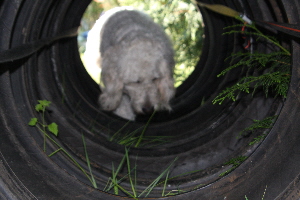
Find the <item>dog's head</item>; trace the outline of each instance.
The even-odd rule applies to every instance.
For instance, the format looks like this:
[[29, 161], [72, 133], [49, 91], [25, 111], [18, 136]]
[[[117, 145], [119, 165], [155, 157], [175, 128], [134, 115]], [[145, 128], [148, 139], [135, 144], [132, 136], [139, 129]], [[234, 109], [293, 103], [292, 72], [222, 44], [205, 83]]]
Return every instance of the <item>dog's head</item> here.
[[121, 102], [122, 95], [127, 95], [130, 100], [131, 106], [135, 113], [148, 114], [156, 110], [171, 110], [169, 103], [170, 99], [174, 96], [175, 92], [173, 76], [173, 68], [174, 64], [173, 57], [165, 55], [162, 47], [158, 44], [151, 41], [141, 41], [139, 40], [123, 46], [114, 47], [107, 51], [103, 57], [102, 66], [102, 73], [101, 75], [104, 87], [102, 95], [100, 97], [100, 103], [103, 110], [115, 110]]

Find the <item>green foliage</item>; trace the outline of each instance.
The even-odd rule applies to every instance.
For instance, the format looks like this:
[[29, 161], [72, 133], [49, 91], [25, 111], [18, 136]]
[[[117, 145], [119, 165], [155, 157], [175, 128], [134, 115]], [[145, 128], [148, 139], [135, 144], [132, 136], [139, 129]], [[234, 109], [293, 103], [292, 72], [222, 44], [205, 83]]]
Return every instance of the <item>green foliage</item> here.
[[[129, 157], [129, 151], [126, 147], [125, 149], [125, 153], [116, 170], [115, 169], [114, 164], [112, 164], [112, 174], [111, 178], [109, 178], [108, 182], [104, 190], [106, 192], [113, 190], [115, 195], [119, 195], [120, 191], [121, 191], [129, 197], [133, 198], [134, 199], [143, 198], [147, 198], [156, 186], [160, 184], [159, 181], [163, 179], [165, 176], [165, 180], [163, 182], [164, 186], [162, 192], [162, 196], [164, 196], [169, 173], [171, 167], [177, 159], [176, 157], [173, 162], [171, 162], [169, 166], [154, 180], [141, 192], [138, 195], [138, 191], [136, 190], [137, 178], [136, 170], [137, 166], [136, 164], [132, 169], [131, 164]], [[127, 180], [128, 180], [131, 188], [131, 191], [127, 190], [123, 187], [122, 188], [122, 183]], [[127, 171], [126, 175], [120, 178], [118, 178], [120, 171], [125, 167]]]
[[56, 136], [58, 136], [58, 125], [57, 124], [53, 122], [54, 123], [49, 124], [48, 126], [48, 130]]
[[246, 70], [246, 75], [238, 80], [237, 83], [225, 89], [217, 95], [212, 102], [215, 104], [222, 104], [224, 100], [229, 99], [236, 101], [241, 92], [254, 94], [258, 89], [262, 89], [267, 98], [271, 92], [276, 96], [280, 96], [286, 99], [287, 91], [289, 86], [291, 69], [291, 54], [274, 39], [271, 37], [265, 35], [256, 28], [254, 24], [248, 25], [240, 24], [228, 27], [231, 28], [245, 26], [251, 30], [250, 32], [232, 30], [224, 34], [229, 34], [236, 33], [257, 36], [257, 41], [267, 43], [273, 51], [269, 53], [255, 52], [241, 52], [233, 53], [229, 58], [233, 64], [221, 72], [218, 77], [222, 76], [234, 69], [240, 67]]
[[259, 143], [264, 140], [267, 135], [268, 134], [263, 134], [259, 136], [253, 139], [254, 140], [250, 142], [249, 145], [253, 145]]
[[58, 147], [58, 149], [48, 155], [50, 157], [54, 155], [59, 152], [63, 152], [76, 166], [80, 169], [89, 180], [96, 189], [97, 185], [93, 175], [92, 172], [86, 148], [85, 140], [83, 134], [82, 137], [86, 156], [87, 164], [89, 169], [90, 175], [89, 175], [81, 165], [57, 142], [48, 134], [48, 132], [57, 137], [58, 135], [58, 125], [54, 122], [53, 122], [48, 125], [45, 121], [45, 117], [46, 109], [50, 106], [51, 102], [46, 100], [38, 100], [39, 103], [35, 106], [35, 110], [39, 113], [41, 114], [41, 121], [37, 118], [31, 118], [31, 119], [28, 124], [30, 126], [38, 128], [43, 134], [44, 138], [43, 151], [46, 152], [46, 141], [47, 139], [52, 143]]
[[44, 115], [45, 115], [46, 108], [50, 106], [51, 102], [46, 100], [38, 100], [39, 103], [35, 106], [35, 110], [40, 113], [42, 113], [42, 122], [39, 121], [38, 118], [31, 118], [31, 119], [28, 124], [29, 125], [35, 127], [36, 127], [44, 133], [44, 151], [46, 151], [46, 138], [48, 134], [47, 135], [46, 129], [46, 127], [48, 131], [56, 136], [58, 136], [58, 128], [57, 124], [53, 122], [50, 124], [49, 125], [45, 123]]
[[[252, 133], [255, 131], [259, 130], [272, 128], [272, 126], [277, 117], [278, 116], [270, 116], [272, 117], [267, 117], [261, 120], [253, 120], [254, 123], [243, 130], [239, 133], [240, 136], [243, 135], [250, 133]], [[236, 158], [234, 158], [223, 164], [226, 165], [232, 165], [232, 167], [228, 170], [220, 174], [219, 176], [224, 176], [228, 174], [235, 169], [243, 162], [247, 159], [247, 156], [240, 156]], [[254, 140], [250, 142], [249, 145], [252, 145], [261, 142], [267, 135], [268, 134], [263, 134], [259, 136], [253, 139]]]
[[35, 107], [35, 110], [38, 112], [44, 112], [46, 108], [50, 106], [51, 102], [46, 100], [38, 100], [39, 104], [38, 103]]
[[151, 147], [158, 145], [159, 145], [170, 142], [172, 138], [171, 136], [149, 136], [145, 135], [147, 129], [155, 113], [154, 111], [153, 113], [150, 117], [145, 125], [129, 133], [124, 133], [123, 131], [130, 122], [129, 120], [123, 127], [122, 127], [112, 135], [112, 136], [109, 140], [125, 146], [128, 147], [134, 146], [135, 147], [140, 147], [144, 146]]
[[254, 119], [253, 121], [254, 123], [240, 132], [239, 135], [243, 135], [250, 132], [251, 133], [252, 133], [257, 130], [265, 129], [269, 129], [273, 127], [272, 126], [275, 119], [276, 121], [277, 116], [270, 116], [272, 117], [267, 117], [261, 120], [256, 120]]
[[175, 53], [176, 64], [174, 72], [175, 84], [176, 87], [180, 85], [189, 75], [193, 71], [196, 64], [202, 51], [203, 39], [204, 30], [202, 21], [201, 16], [196, 7], [191, 0], [150, 0], [146, 1], [138, 0], [123, 0], [120, 4], [125, 6], [129, 5], [145, 11], [153, 18], [156, 23], [161, 24], [165, 31], [170, 37], [173, 44], [174, 49]]
[[38, 119], [36, 118], [31, 118], [30, 122], [27, 124], [31, 126], [36, 126], [36, 125], [38, 121]]
[[[240, 136], [245, 134], [252, 133], [258, 130], [267, 129], [273, 128], [272, 127], [274, 122], [277, 118], [277, 116], [270, 116], [272, 117], [267, 117], [261, 120], [253, 120], [254, 123], [240, 132], [239, 134]], [[253, 145], [258, 143], [265, 139], [265, 137], [268, 135], [265, 133], [263, 133], [252, 140], [249, 144], [249, 145]]]
[[223, 164], [226, 165], [232, 165], [232, 167], [228, 170], [220, 174], [219, 176], [224, 176], [228, 174], [235, 169], [243, 162], [247, 159], [247, 156], [240, 156], [236, 158], [234, 158]]
[[[255, 133], [254, 132], [259, 130], [268, 129], [272, 128], [274, 122], [277, 118], [277, 116], [269, 116], [271, 117], [267, 117], [261, 120], [253, 120], [254, 123], [249, 126], [243, 130], [239, 133], [240, 136], [251, 133]], [[264, 140], [267, 135], [266, 133], [263, 133], [252, 140], [249, 144], [249, 145], [253, 145], [259, 143], [263, 140]]]
[[[80, 32], [88, 31], [99, 17], [101, 12], [116, 6], [131, 6], [137, 9], [144, 11], [150, 15], [156, 23], [160, 24], [165, 31], [169, 36], [173, 44], [176, 63], [174, 71], [175, 85], [177, 87], [192, 73], [202, 51], [203, 38], [204, 32], [202, 18], [192, 0], [124, 0], [120, 1], [114, 0], [108, 0], [101, 3], [92, 2], [86, 11], [82, 19], [81, 28]], [[84, 42], [79, 39], [80, 46], [80, 51], [82, 54], [85, 50]]]

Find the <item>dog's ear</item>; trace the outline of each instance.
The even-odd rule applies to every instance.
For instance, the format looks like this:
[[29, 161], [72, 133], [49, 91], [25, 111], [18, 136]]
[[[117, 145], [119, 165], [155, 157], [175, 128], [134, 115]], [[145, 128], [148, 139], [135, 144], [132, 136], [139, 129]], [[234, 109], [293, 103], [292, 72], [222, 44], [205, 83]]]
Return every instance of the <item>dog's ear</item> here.
[[162, 105], [160, 105], [166, 109], [171, 110], [169, 103], [170, 99], [175, 95], [175, 91], [173, 75], [173, 66], [169, 64], [166, 60], [162, 60], [159, 65], [159, 70], [161, 74], [161, 77], [157, 83], [158, 89], [160, 96], [160, 102], [162, 102]]
[[102, 91], [102, 93], [99, 97], [99, 103], [102, 109], [107, 111], [111, 111], [116, 109], [119, 105], [121, 101], [122, 97], [123, 87], [123, 81], [122, 81], [119, 73], [118, 72], [118, 59], [117, 52], [115, 48], [110, 48], [112, 49], [107, 50], [104, 55], [102, 59], [102, 63], [101, 65], [102, 69], [101, 76], [101, 82], [100, 87]]

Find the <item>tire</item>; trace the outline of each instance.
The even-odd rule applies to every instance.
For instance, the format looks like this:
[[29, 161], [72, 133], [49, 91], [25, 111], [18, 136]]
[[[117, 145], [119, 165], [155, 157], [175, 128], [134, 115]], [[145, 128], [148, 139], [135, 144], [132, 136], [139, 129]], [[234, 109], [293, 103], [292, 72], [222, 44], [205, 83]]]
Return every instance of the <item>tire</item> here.
[[[157, 113], [146, 131], [149, 136], [162, 135], [175, 138], [172, 142], [155, 147], [130, 148], [130, 154], [137, 167], [137, 190], [142, 192], [176, 157], [178, 158], [172, 167], [170, 177], [175, 177], [169, 184], [168, 191], [180, 189], [187, 192], [167, 198], [170, 199], [246, 199], [261, 199], [265, 191], [264, 199], [299, 199], [300, 177], [299, 143], [300, 139], [298, 118], [300, 113], [299, 92], [299, 78], [298, 68], [300, 64], [300, 51], [299, 40], [267, 29], [278, 37], [293, 53], [291, 82], [287, 98], [284, 102], [277, 99], [266, 99], [261, 95], [243, 98], [236, 102], [227, 102], [219, 106], [211, 104], [212, 99], [225, 87], [237, 78], [241, 72], [237, 71], [223, 78], [216, 78], [217, 74], [229, 64], [223, 61], [231, 52], [238, 51], [238, 40], [232, 35], [222, 35], [224, 27], [234, 24], [235, 20], [201, 8], [206, 28], [204, 45], [200, 60], [194, 72], [178, 89], [173, 104], [173, 113]], [[77, 48], [77, 39], [61, 40], [31, 56], [14, 62], [0, 64], [0, 125], [2, 129], [0, 136], [0, 168], [1, 172], [0, 185], [0, 199], [118, 199], [123, 198], [102, 191], [112, 173], [112, 162], [116, 167], [124, 155], [124, 146], [108, 141], [109, 136], [121, 129], [124, 133], [134, 131], [144, 126], [147, 122], [147, 117], [139, 117], [135, 123], [130, 123], [109, 113], [98, 111], [97, 98], [100, 92], [97, 85], [87, 74], [82, 64]], [[81, 17], [90, 0], [56, 1], [52, 0], [20, 1], [3, 0], [0, 4], [0, 45], [1, 51], [42, 38], [48, 37], [80, 25]], [[33, 107], [41, 98], [53, 102], [45, 117], [46, 122], [56, 122], [59, 127], [59, 136], [55, 140], [74, 157], [82, 166], [86, 166], [85, 155], [81, 137], [85, 135], [88, 153], [98, 186], [95, 190], [80, 170], [63, 154], [46, 156], [58, 148], [51, 143], [47, 143], [47, 151], [43, 152], [43, 135], [35, 128], [28, 126], [30, 118], [39, 116]], [[205, 3], [219, 3], [244, 12], [253, 19], [268, 21], [276, 21], [295, 24], [300, 22], [300, 6], [298, 0], [285, 0], [263, 3], [257, 0], [239, 1], [206, 0]], [[273, 115], [278, 115], [276, 122], [264, 141], [258, 145], [252, 146], [247, 145], [256, 135], [240, 139], [236, 138], [237, 134], [252, 123], [252, 119], [260, 119]], [[240, 166], [223, 178], [218, 175], [229, 169], [224, 162], [243, 154], [248, 157]], [[159, 199], [161, 195], [161, 188], [156, 188], [151, 197]], [[193, 173], [177, 176], [193, 170]], [[125, 189], [131, 186], [124, 184]]]

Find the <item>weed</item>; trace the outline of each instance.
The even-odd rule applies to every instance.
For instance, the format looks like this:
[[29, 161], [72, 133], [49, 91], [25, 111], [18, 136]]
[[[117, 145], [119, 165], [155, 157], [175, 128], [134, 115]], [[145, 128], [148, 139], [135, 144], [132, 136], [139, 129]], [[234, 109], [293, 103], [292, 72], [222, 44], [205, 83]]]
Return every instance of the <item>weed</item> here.
[[42, 100], [38, 100], [39, 104], [38, 103], [35, 107], [35, 110], [42, 113], [42, 122], [39, 121], [38, 118], [31, 118], [30, 123], [29, 121], [28, 125], [36, 127], [43, 133], [44, 133], [44, 142], [43, 149], [45, 153], [46, 151], [46, 138], [52, 139], [47, 133], [47, 129], [45, 128], [48, 128], [48, 131], [55, 135], [56, 136], [58, 136], [58, 127], [56, 123], [54, 123], [54, 122], [48, 125], [45, 122], [45, 113], [46, 109], [51, 103], [50, 101]]
[[272, 128], [272, 126], [275, 119], [276, 121], [277, 116], [269, 116], [271, 117], [267, 117], [261, 120], [256, 120], [254, 119], [253, 121], [254, 123], [240, 132], [239, 135], [241, 136], [245, 134], [250, 132], [252, 133], [257, 130], [262, 129], [268, 129]]
[[[109, 179], [104, 191], [107, 192], [111, 191], [113, 189], [115, 195], [118, 195], [120, 190], [121, 191], [128, 196], [135, 199], [144, 197], [148, 197], [155, 187], [163, 183], [162, 197], [166, 195], [165, 192], [170, 170], [171, 167], [177, 159], [176, 157], [172, 163], [154, 180], [141, 192], [138, 195], [138, 191], [136, 190], [137, 180], [137, 176], [136, 171], [137, 167], [136, 163], [132, 169], [131, 164], [129, 157], [129, 151], [125, 146], [125, 154], [119, 164], [116, 170], [114, 168], [114, 164], [112, 164], [112, 177], [110, 178]], [[123, 187], [121, 185], [124, 180], [128, 180], [131, 188], [131, 191], [127, 190]], [[117, 177], [124, 166], [126, 167], [127, 173], [126, 175], [118, 179]], [[159, 181], [163, 179], [165, 177], [164, 181], [160, 183]]]
[[[212, 100], [213, 104], [222, 104], [224, 100], [229, 99], [236, 101], [241, 92], [250, 93], [254, 94], [259, 88], [262, 88], [267, 98], [272, 91], [276, 96], [280, 96], [286, 98], [288, 88], [290, 80], [290, 75], [291, 71], [290, 67], [291, 59], [291, 53], [286, 49], [280, 45], [278, 41], [270, 36], [264, 35], [261, 31], [256, 28], [255, 24], [238, 24], [226, 28], [247, 27], [250, 31], [246, 31], [232, 30], [224, 34], [230, 34], [237, 33], [247, 35], [256, 36], [258, 41], [267, 42], [273, 52], [269, 53], [255, 52], [247, 51], [249, 52], [241, 52], [233, 53], [229, 58], [235, 63], [230, 66], [221, 72], [217, 77], [223, 76], [230, 71], [238, 67], [246, 68], [246, 75], [236, 82], [237, 83], [225, 89]], [[256, 73], [249, 75], [251, 70]]]
[[[254, 123], [240, 132], [239, 135], [240, 136], [244, 135], [245, 133], [249, 133], [249, 132], [253, 133], [255, 131], [262, 129], [267, 129], [272, 128], [272, 126], [277, 117], [278, 116], [270, 116], [272, 117], [267, 117], [262, 120], [254, 120], [253, 119]], [[224, 176], [228, 174], [235, 169], [243, 162], [247, 159], [247, 156], [240, 156], [236, 158], [234, 158], [223, 164], [226, 165], [232, 165], [232, 167], [228, 170], [220, 174], [219, 176]], [[267, 134], [263, 133], [265, 134], [260, 135], [257, 137], [253, 139], [254, 140], [250, 142], [249, 145], [253, 145], [262, 141], [267, 135]]]
[[267, 135], [268, 134], [263, 134], [253, 139], [249, 144], [249, 145], [253, 145], [259, 143], [263, 140], [264, 140]]
[[82, 137], [87, 163], [89, 169], [90, 175], [86, 172], [84, 168], [69, 154], [64, 148], [49, 135], [48, 132], [52, 133], [53, 135], [57, 137], [59, 132], [58, 131], [58, 126], [57, 124], [53, 122], [50, 125], [46, 124], [45, 119], [45, 115], [46, 109], [51, 103], [50, 101], [44, 100], [38, 100], [39, 103], [35, 106], [35, 110], [42, 115], [41, 120], [40, 122], [37, 118], [31, 118], [31, 119], [28, 124], [29, 125], [37, 128], [43, 133], [44, 139], [43, 147], [43, 151], [46, 152], [46, 141], [47, 139], [58, 147], [59, 148], [47, 156], [49, 156], [50, 157], [54, 155], [59, 152], [63, 152], [76, 166], [80, 169], [92, 184], [94, 188], [97, 188], [97, 185], [93, 175], [88, 156], [85, 140], [83, 134]]
[[140, 147], [145, 146], [151, 147], [155, 146], [169, 142], [172, 137], [170, 136], [146, 136], [145, 133], [155, 113], [154, 111], [153, 113], [150, 117], [145, 125], [129, 133], [123, 133], [123, 130], [127, 127], [130, 122], [131, 121], [129, 121], [117, 131], [113, 134], [109, 141], [114, 141], [119, 144], [128, 147], [132, 146], [136, 147]]

